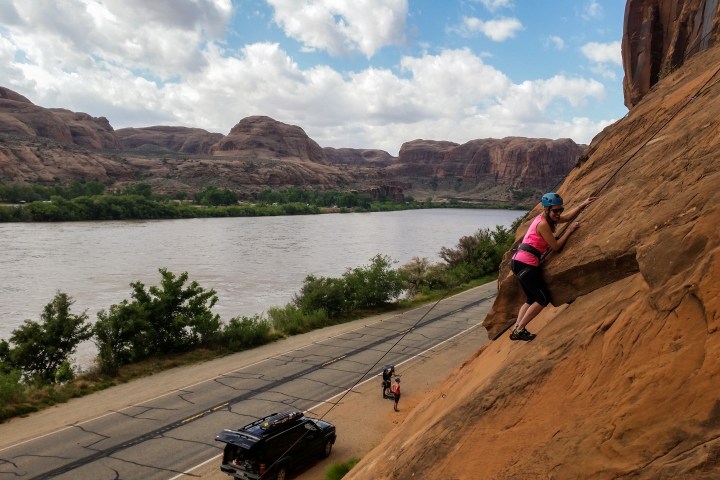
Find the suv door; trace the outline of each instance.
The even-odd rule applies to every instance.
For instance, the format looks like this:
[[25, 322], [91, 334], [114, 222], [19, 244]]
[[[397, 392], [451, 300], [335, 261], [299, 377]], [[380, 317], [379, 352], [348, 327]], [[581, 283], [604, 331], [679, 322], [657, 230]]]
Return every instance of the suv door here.
[[303, 426], [305, 434], [301, 442], [304, 445], [302, 449], [307, 457], [313, 458], [324, 455], [325, 445], [325, 438], [317, 425], [312, 420], [307, 420]]

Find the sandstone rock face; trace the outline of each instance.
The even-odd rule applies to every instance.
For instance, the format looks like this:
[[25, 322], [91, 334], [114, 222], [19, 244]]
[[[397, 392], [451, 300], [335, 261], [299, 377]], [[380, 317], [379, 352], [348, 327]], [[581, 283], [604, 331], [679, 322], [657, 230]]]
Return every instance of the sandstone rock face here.
[[435, 175], [437, 166], [442, 162], [446, 154], [458, 146], [456, 142], [424, 140], [419, 139], [403, 143], [399, 152], [398, 161], [393, 167], [392, 171], [399, 175], [422, 176], [431, 176]]
[[[711, 479], [720, 478], [720, 401], [717, 394], [720, 366], [720, 272], [720, 112], [720, 45], [694, 55], [678, 70], [654, 87], [622, 120], [604, 130], [590, 145], [584, 161], [571, 171], [559, 190], [570, 206], [594, 194], [599, 198], [577, 218], [581, 225], [561, 252], [551, 254], [543, 268], [555, 305], [546, 308], [528, 327], [539, 336], [530, 343], [512, 342], [505, 333], [477, 353], [423, 401], [397, 427], [344, 478], [349, 479], [464, 478], [511, 479], [524, 478], [591, 479]], [[495, 333], [514, 319], [523, 298], [506, 267], [500, 275], [498, 298], [485, 323]], [[412, 385], [404, 385], [406, 395], [412, 395]]]
[[[586, 147], [567, 139], [555, 140], [513, 137], [500, 139], [483, 139], [473, 140], [461, 145], [451, 142], [416, 140], [402, 144], [397, 162], [385, 169], [388, 173], [407, 178], [418, 184], [424, 183], [422, 179], [431, 179], [431, 189], [441, 188], [452, 189], [454, 193], [453, 198], [460, 200], [472, 200], [505, 201], [522, 204], [523, 199], [511, 197], [510, 189], [535, 191], [530, 201], [533, 205], [539, 192], [554, 188], [575, 165]], [[433, 193], [426, 188], [420, 195]]]
[[212, 146], [225, 136], [218, 133], [212, 133], [202, 129], [196, 128], [165, 126], [152, 126], [154, 127], [117, 129], [115, 133], [123, 150], [164, 150], [192, 154], [209, 154]]
[[84, 113], [73, 112], [65, 109], [48, 109], [35, 105], [26, 98], [4, 87], [0, 87], [0, 133], [8, 135], [34, 136], [48, 138], [59, 142], [70, 143], [80, 146], [93, 149], [119, 149], [119, 143], [109, 122], [105, 117], [96, 118]]
[[626, 107], [631, 108], [661, 79], [679, 67], [691, 56], [717, 43], [720, 38], [720, 3], [716, 0], [628, 0], [626, 5], [622, 43], [622, 53], [625, 75], [623, 83]]
[[558, 184], [574, 166], [584, 150], [584, 146], [579, 145], [569, 139], [550, 140], [546, 139], [508, 137], [501, 139], [482, 139], [470, 141], [447, 152], [442, 162], [438, 167], [437, 174], [443, 177], [457, 177], [476, 182], [489, 181], [521, 188], [528, 188], [544, 189], [549, 186]]
[[400, 182], [390, 182], [389, 184], [374, 186], [359, 190], [353, 190], [353, 193], [363, 194], [369, 196], [372, 200], [389, 199], [398, 202], [404, 201], [405, 197], [404, 192], [411, 188], [411, 184]]
[[322, 148], [314, 141], [307, 136], [303, 129], [297, 126], [285, 124], [265, 116], [253, 116], [245, 118], [232, 128], [229, 134], [211, 148], [211, 153], [215, 155], [227, 155], [242, 158], [267, 159], [272, 158], [294, 158], [311, 162], [324, 163], [325, 159]]
[[331, 147], [324, 147], [323, 151], [328, 164], [365, 166], [380, 167], [385, 167], [390, 165], [397, 161], [397, 158], [382, 150], [374, 149], [333, 148]]
[[72, 133], [61, 117], [49, 110], [35, 105], [24, 97], [4, 87], [0, 87], [0, 133], [10, 135], [33, 136], [41, 136], [65, 143], [72, 143]]
[[69, 183], [76, 180], [95, 181], [106, 183], [128, 181], [135, 178], [135, 169], [129, 164], [67, 144], [61, 144], [45, 138], [29, 139], [8, 141], [5, 136], [0, 136], [0, 182], [54, 184], [58, 182]]
[[74, 112], [64, 109], [48, 109], [53, 113], [62, 119], [65, 124], [69, 128], [73, 143], [80, 146], [92, 149], [120, 149], [120, 144], [111, 125], [105, 117], [96, 118], [84, 113], [78, 112]]

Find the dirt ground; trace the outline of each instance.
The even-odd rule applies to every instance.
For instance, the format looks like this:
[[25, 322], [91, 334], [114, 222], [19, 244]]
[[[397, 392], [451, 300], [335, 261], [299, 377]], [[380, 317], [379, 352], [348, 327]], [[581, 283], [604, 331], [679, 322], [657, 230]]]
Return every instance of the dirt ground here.
[[[428, 393], [488, 341], [485, 329], [480, 326], [404, 364], [398, 365], [397, 372], [402, 378], [402, 396], [398, 412], [393, 412], [393, 401], [381, 398], [379, 377], [357, 386], [353, 392], [328, 400], [338, 404], [327, 411], [320, 409], [308, 413], [309, 416], [322, 416], [337, 426], [338, 439], [329, 458], [293, 478], [303, 480], [323, 479], [328, 466], [361, 457], [375, 447], [387, 433], [402, 422], [410, 410]], [[363, 319], [293, 337], [249, 351], [196, 365], [178, 368], [118, 386], [41, 411], [24, 418], [13, 419], [0, 425], [0, 449], [106, 414], [188, 386], [227, 373], [230, 365], [251, 363], [358, 327], [396, 314], [390, 314]], [[201, 478], [205, 480], [226, 480], [231, 477], [219, 471], [219, 455], [184, 475], [177, 475], [174, 479]], [[471, 290], [460, 295], [478, 296]]]

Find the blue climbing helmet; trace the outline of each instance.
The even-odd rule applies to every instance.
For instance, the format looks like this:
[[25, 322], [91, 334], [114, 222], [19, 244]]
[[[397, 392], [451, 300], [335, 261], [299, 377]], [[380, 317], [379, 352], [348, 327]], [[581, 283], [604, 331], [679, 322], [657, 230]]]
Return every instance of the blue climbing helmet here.
[[543, 207], [549, 207], [563, 205], [563, 200], [561, 196], [554, 192], [550, 192], [543, 195], [541, 201]]

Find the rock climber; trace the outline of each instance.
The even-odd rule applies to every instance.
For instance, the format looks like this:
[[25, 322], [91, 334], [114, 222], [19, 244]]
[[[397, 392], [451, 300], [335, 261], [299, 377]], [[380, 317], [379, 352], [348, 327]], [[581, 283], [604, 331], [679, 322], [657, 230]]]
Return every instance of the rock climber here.
[[526, 329], [527, 324], [541, 312], [543, 308], [550, 303], [550, 295], [541, 275], [541, 262], [545, 254], [550, 250], [557, 252], [562, 249], [572, 233], [580, 226], [579, 222], [572, 222], [560, 237], [555, 239], [555, 231], [558, 224], [571, 221], [586, 207], [597, 198], [590, 197], [566, 213], [562, 197], [556, 193], [551, 192], [543, 195], [541, 201], [543, 210], [533, 221], [511, 260], [511, 269], [519, 281], [527, 299], [520, 309], [517, 318], [510, 335], [511, 340], [531, 341], [537, 336]]

